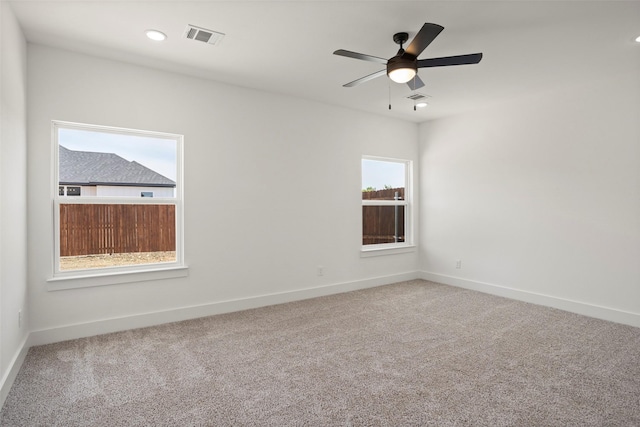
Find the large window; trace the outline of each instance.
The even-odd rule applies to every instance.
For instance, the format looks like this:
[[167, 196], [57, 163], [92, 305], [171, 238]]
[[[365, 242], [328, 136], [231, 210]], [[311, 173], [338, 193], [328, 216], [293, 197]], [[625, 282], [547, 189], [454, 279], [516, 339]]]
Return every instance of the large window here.
[[183, 266], [182, 223], [182, 136], [171, 134], [61, 122], [53, 122], [53, 139], [55, 158], [55, 169], [53, 187], [55, 231], [54, 276], [63, 278], [86, 274], [105, 274], [134, 272]]
[[410, 161], [366, 156], [362, 160], [362, 241], [363, 249], [379, 249], [406, 246], [411, 243], [410, 217], [411, 219], [410, 204], [411, 195], [410, 188], [411, 165]]

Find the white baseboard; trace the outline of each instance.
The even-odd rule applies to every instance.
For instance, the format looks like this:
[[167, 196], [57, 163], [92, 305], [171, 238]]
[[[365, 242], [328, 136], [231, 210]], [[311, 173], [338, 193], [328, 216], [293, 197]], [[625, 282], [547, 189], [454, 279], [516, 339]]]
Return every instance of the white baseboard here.
[[29, 337], [25, 337], [10, 363], [6, 372], [0, 381], [0, 407], [1, 409], [7, 397], [15, 379], [23, 363], [28, 351], [29, 347], [27, 343]]
[[420, 278], [420, 273], [416, 271], [354, 281], [270, 294], [187, 307], [183, 307], [164, 311], [137, 314], [129, 316], [102, 320], [33, 331], [29, 334], [29, 347], [102, 334], [145, 327], [249, 309], [295, 301], [373, 287]]
[[475, 281], [448, 275], [422, 271], [420, 275], [422, 279], [481, 292], [544, 306], [551, 307], [570, 312], [614, 322], [633, 326], [640, 327], [640, 314], [575, 301], [506, 287], [484, 282]]

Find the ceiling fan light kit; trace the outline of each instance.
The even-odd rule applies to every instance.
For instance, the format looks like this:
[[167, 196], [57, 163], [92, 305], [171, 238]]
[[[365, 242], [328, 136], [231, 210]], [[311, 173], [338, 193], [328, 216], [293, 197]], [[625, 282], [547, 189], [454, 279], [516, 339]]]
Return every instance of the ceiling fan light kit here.
[[416, 65], [409, 61], [405, 60], [401, 57], [396, 56], [396, 57], [390, 59], [387, 65], [387, 74], [391, 80], [397, 83], [407, 83], [415, 77], [417, 73], [417, 69]]

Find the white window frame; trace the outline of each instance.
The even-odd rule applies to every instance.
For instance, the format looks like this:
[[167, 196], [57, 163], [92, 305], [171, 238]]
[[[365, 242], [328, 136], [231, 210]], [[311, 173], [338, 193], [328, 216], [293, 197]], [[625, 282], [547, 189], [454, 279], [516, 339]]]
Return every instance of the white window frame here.
[[[392, 158], [366, 155], [363, 155], [360, 162], [361, 168], [360, 179], [362, 179], [362, 160], [370, 160], [388, 162], [401, 163], [405, 165], [405, 200], [361, 200], [363, 206], [404, 206], [405, 214], [405, 222], [404, 226], [405, 236], [405, 242], [400, 242], [365, 245], [361, 244], [361, 256], [364, 257], [411, 252], [415, 250], [414, 240], [413, 213], [413, 161], [405, 159]], [[362, 240], [363, 229], [362, 220], [360, 222], [360, 239]], [[362, 209], [360, 209], [360, 214], [362, 217]]]
[[[53, 267], [52, 276], [47, 282], [47, 290], [56, 290], [107, 285], [187, 276], [188, 272], [184, 262], [184, 233], [183, 166], [183, 135], [151, 131], [60, 121], [53, 120], [52, 125], [52, 155], [53, 163], [51, 180], [53, 216]], [[67, 197], [59, 195], [59, 143], [58, 139], [59, 129], [71, 129], [173, 140], [176, 144], [176, 180], [175, 197], [114, 197], [80, 196]], [[176, 229], [176, 260], [172, 262], [74, 270], [60, 270], [60, 204], [162, 204], [175, 206]]]

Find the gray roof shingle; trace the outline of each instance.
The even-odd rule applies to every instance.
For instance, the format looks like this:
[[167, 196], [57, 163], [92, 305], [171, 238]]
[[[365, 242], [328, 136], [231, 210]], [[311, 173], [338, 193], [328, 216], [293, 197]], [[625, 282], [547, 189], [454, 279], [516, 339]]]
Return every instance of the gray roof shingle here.
[[175, 182], [135, 161], [129, 161], [113, 153], [104, 153], [69, 150], [60, 144], [59, 149], [59, 185], [107, 185], [130, 186], [175, 187]]

